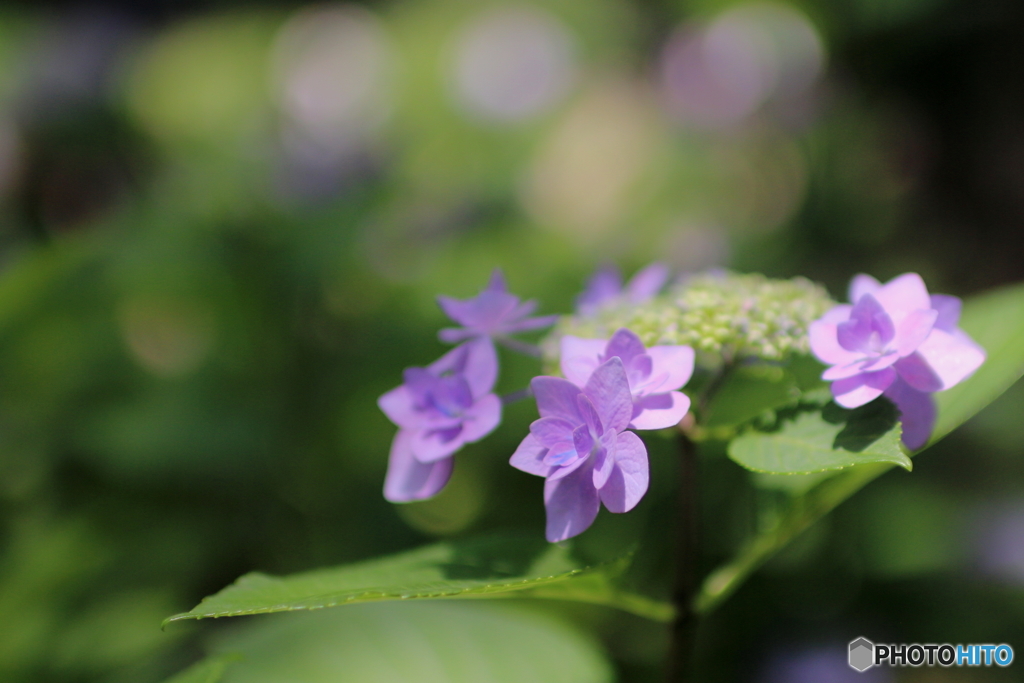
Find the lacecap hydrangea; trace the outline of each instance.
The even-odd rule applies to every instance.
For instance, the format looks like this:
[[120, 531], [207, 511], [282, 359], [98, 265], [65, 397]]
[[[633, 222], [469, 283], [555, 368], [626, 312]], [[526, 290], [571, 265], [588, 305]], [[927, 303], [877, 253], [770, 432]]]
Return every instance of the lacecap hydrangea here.
[[[904, 443], [913, 450], [926, 444], [936, 420], [932, 393], [951, 387], [974, 371], [984, 360], [984, 351], [957, 327], [961, 302], [953, 296], [930, 295], [917, 274], [906, 274], [884, 285], [863, 274], [853, 280], [849, 305], [837, 305], [823, 288], [803, 278], [779, 280], [722, 271], [682, 277], [669, 284], [669, 268], [653, 263], [625, 283], [615, 267], [604, 267], [591, 278], [571, 315], [533, 317], [537, 305], [510, 294], [499, 270], [478, 296], [465, 300], [438, 297], [440, 307], [459, 327], [442, 329], [440, 340], [460, 345], [429, 366], [406, 369], [403, 384], [382, 396], [378, 405], [400, 429], [393, 440], [384, 495], [393, 502], [417, 501], [438, 494], [451, 476], [455, 454], [463, 445], [483, 438], [500, 424], [503, 403], [532, 394], [540, 413], [509, 460], [513, 467], [545, 479], [546, 537], [554, 543], [582, 533], [593, 523], [602, 505], [614, 514], [629, 511], [644, 497], [649, 485], [648, 451], [636, 431], [673, 428], [682, 423], [692, 403], [683, 391], [698, 364], [715, 373], [747, 363], [780, 363], [795, 355], [812, 354], [829, 366], [823, 373], [837, 404], [852, 409], [885, 395], [900, 410]], [[528, 389], [500, 398], [493, 392], [500, 368], [496, 345], [543, 358], [548, 374], [533, 378]], [[553, 326], [553, 330], [537, 345], [512, 336]]]

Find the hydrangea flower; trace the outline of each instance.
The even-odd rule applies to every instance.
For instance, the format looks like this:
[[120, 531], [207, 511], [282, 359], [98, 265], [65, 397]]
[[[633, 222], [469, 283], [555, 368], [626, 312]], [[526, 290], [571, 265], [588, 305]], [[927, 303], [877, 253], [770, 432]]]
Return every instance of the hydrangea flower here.
[[460, 300], [445, 296], [438, 296], [438, 304], [447, 316], [462, 326], [458, 328], [443, 328], [439, 333], [440, 340], [447, 343], [456, 343], [464, 340], [482, 336], [504, 341], [509, 334], [544, 328], [552, 325], [558, 319], [558, 315], [529, 317], [537, 307], [536, 301], [520, 302], [519, 298], [508, 292], [506, 283], [500, 269], [495, 269], [487, 287], [475, 297], [465, 300]]
[[550, 542], [557, 542], [582, 533], [593, 523], [602, 502], [609, 511], [616, 513], [627, 512], [637, 504], [648, 488], [649, 473], [646, 448], [640, 438], [626, 430], [633, 413], [633, 402], [626, 370], [620, 357], [613, 357], [598, 366], [582, 388], [565, 379], [545, 376], [535, 377], [531, 383], [541, 417], [530, 425], [530, 431], [510, 459], [511, 465], [525, 472], [546, 478], [544, 496], [547, 517], [546, 536]]
[[926, 444], [935, 420], [935, 407], [930, 393], [950, 388], [975, 371], [985, 359], [985, 352], [958, 327], [961, 302], [955, 296], [929, 295], [923, 280], [916, 273], [906, 273], [883, 285], [868, 275], [856, 275], [850, 286], [851, 305], [836, 306], [809, 327], [811, 349], [816, 356], [831, 367], [823, 373], [822, 378], [832, 382], [831, 391], [837, 403], [850, 409], [861, 406], [885, 393], [900, 408], [904, 429], [904, 443], [913, 450]]
[[425, 368], [413, 367], [405, 370], [403, 384], [378, 398], [378, 406], [399, 429], [392, 443], [384, 490], [385, 498], [393, 502], [405, 502], [431, 497], [442, 489], [450, 477], [453, 465], [453, 454], [465, 444], [479, 440], [491, 432], [501, 422], [502, 402], [492, 391], [496, 380], [498, 367], [496, 350], [488, 337], [481, 337], [458, 346]]
[[665, 264], [655, 262], [637, 272], [624, 287], [619, 269], [611, 264], [598, 270], [589, 280], [583, 293], [577, 298], [576, 307], [579, 314], [585, 316], [591, 315], [610, 302], [624, 296], [630, 303], [637, 304], [648, 301], [660, 291], [669, 278], [670, 270]]
[[625, 367], [633, 402], [633, 411], [630, 423], [631, 428], [641, 430], [668, 428], [678, 424], [690, 408], [690, 399], [679, 391], [691, 377], [694, 367], [695, 352], [690, 346], [676, 345], [654, 346], [648, 349], [636, 334], [625, 328], [620, 328], [610, 340], [588, 339], [567, 335], [561, 338], [560, 366], [564, 376], [579, 387], [585, 386], [595, 369], [610, 358], [619, 357]]

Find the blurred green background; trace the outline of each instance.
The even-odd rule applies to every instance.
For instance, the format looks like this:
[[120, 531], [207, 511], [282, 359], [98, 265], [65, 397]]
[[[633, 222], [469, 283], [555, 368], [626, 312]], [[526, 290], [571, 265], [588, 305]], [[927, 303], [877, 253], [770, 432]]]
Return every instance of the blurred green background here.
[[[424, 365], [442, 354], [435, 294], [469, 297], [500, 265], [517, 295], [540, 299], [542, 313], [567, 312], [588, 273], [608, 260], [631, 270], [657, 258], [680, 272], [720, 267], [822, 281], [841, 300], [849, 277], [863, 270], [883, 279], [914, 269], [937, 291], [965, 296], [1024, 276], [1024, 6], [1014, 0], [801, 0], [795, 3], [706, 0], [434, 0], [325, 4], [139, 1], [118, 3], [7, 2], [0, 6], [0, 681], [157, 683], [212, 651], [248, 651], [228, 681], [542, 681], [659, 681], [668, 638], [663, 627], [602, 609], [546, 604], [368, 605], [325, 612], [158, 627], [248, 570], [286, 573], [399, 551], [438, 538], [524, 528], [543, 534], [542, 481], [506, 465], [535, 409], [516, 404], [495, 435], [464, 450], [449, 488], [433, 501], [393, 507], [380, 496], [392, 427], [374, 404], [409, 365]], [[704, 681], [1014, 681], [1014, 670], [849, 670], [845, 644], [861, 634], [878, 642], [1010, 643], [1024, 653], [1024, 386], [1017, 387], [921, 459], [912, 474], [891, 471], [798, 540], [701, 627], [697, 665]], [[602, 516], [579, 543], [595, 552], [647, 538], [633, 578], [650, 595], [666, 594], [664, 533], [672, 518], [673, 446], [651, 437], [652, 489], [635, 513]], [[722, 455], [702, 462], [704, 564], [710, 567], [760, 524], [747, 473]], [[538, 369], [531, 360], [504, 356], [500, 392], [521, 388]], [[499, 664], [474, 670], [473, 655]]]

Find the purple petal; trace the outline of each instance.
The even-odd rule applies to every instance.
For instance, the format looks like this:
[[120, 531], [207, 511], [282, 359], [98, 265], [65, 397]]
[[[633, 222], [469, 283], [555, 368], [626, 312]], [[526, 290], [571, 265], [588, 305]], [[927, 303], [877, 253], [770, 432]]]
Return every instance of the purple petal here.
[[630, 280], [626, 287], [629, 298], [632, 303], [643, 303], [657, 294], [668, 280], [671, 270], [664, 264], [655, 262], [637, 272]]
[[554, 468], [544, 464], [543, 460], [548, 451], [532, 434], [526, 436], [510, 458], [510, 465], [522, 471], [538, 476], [547, 477]]
[[906, 384], [919, 391], [932, 392], [943, 389], [942, 380], [919, 353], [913, 353], [894, 364], [894, 368]]
[[463, 428], [460, 423], [452, 427], [443, 427], [431, 429], [423, 429], [411, 433], [411, 448], [414, 456], [422, 463], [432, 463], [452, 455], [464, 445]]
[[384, 497], [395, 504], [428, 498], [438, 493], [445, 485], [449, 479], [453, 470], [454, 458], [448, 458], [427, 464], [419, 462], [413, 455], [411, 447], [411, 433], [399, 430], [392, 443], [384, 486]]
[[849, 288], [849, 300], [852, 302], [858, 302], [862, 296], [866, 294], [875, 294], [882, 286], [879, 281], [871, 276], [864, 274], [857, 274], [851, 281]]
[[891, 366], [897, 362], [899, 358], [898, 352], [894, 350], [872, 358], [867, 358], [861, 366], [861, 372], [875, 372]]
[[624, 430], [629, 422], [633, 412], [632, 397], [623, 364], [619, 357], [614, 357], [606, 361], [595, 370], [584, 388], [584, 393], [589, 397], [601, 418], [604, 428], [620, 432]]
[[497, 353], [492, 340], [486, 337], [481, 337], [464, 344], [467, 348], [467, 356], [462, 371], [471, 389], [474, 398], [478, 398], [492, 391], [496, 382], [499, 368]]
[[477, 313], [476, 299], [460, 300], [442, 295], [437, 296], [437, 304], [447, 316], [454, 321], [468, 327], [474, 326]]
[[626, 366], [626, 372], [631, 391], [635, 393], [640, 387], [643, 387], [650, 381], [653, 367], [653, 360], [646, 354], [641, 354], [633, 357]]
[[[608, 480], [614, 468], [615, 462], [615, 454], [603, 444], [594, 451], [594, 465], [592, 473], [592, 481], [593, 485], [596, 489], [600, 489]], [[615, 438], [613, 435], [611, 446], [615, 447]]]
[[473, 395], [468, 383], [463, 375], [451, 375], [438, 378], [430, 397], [433, 406], [446, 416], [453, 417], [460, 415], [473, 404]]
[[560, 479], [548, 479], [545, 485], [544, 498], [547, 515], [546, 534], [548, 542], [558, 542], [582, 533], [592, 524], [597, 515], [600, 505], [599, 496], [592, 482], [590, 467], [582, 467]]
[[463, 328], [442, 328], [438, 333], [439, 340], [445, 343], [457, 343], [479, 336], [479, 333], [469, 329]]
[[576, 425], [562, 418], [552, 417], [545, 417], [534, 421], [530, 426], [530, 433], [542, 444], [549, 449], [555, 444], [564, 441], [572, 441], [571, 436]]
[[930, 335], [918, 348], [918, 352], [941, 380], [943, 389], [947, 389], [955, 385], [975, 371], [985, 360], [985, 351], [959, 329], [953, 334], [934, 328]]
[[624, 432], [617, 437], [615, 466], [605, 485], [600, 490], [600, 498], [608, 510], [614, 513], [623, 513], [632, 509], [647, 492], [649, 481], [649, 469], [646, 449], [641, 439], [631, 432]]
[[946, 332], [953, 333], [957, 326], [961, 314], [962, 302], [960, 298], [954, 296], [938, 294], [933, 294], [930, 298], [931, 308], [938, 312], [938, 316], [935, 323], [935, 327]]
[[854, 306], [850, 313], [849, 320], [837, 325], [837, 338], [840, 346], [849, 351], [867, 351], [887, 345], [893, 338], [895, 334], [895, 328], [891, 319], [879, 302], [871, 294], [865, 294]]
[[613, 334], [606, 347], [603, 354], [603, 358], [607, 360], [613, 357], [619, 357], [624, 365], [628, 364], [635, 356], [642, 355], [647, 351], [644, 345], [637, 335], [627, 328], [621, 328]]
[[600, 363], [600, 358], [607, 344], [607, 340], [595, 339], [586, 339], [568, 335], [561, 338], [560, 347], [561, 356], [560, 367], [563, 374], [568, 380], [580, 387], [584, 386], [591, 375]]
[[476, 442], [490, 433], [500, 424], [502, 413], [502, 402], [495, 394], [489, 394], [476, 401], [463, 415], [463, 430], [460, 438], [466, 443]]
[[473, 298], [461, 301], [441, 295], [437, 299], [439, 305], [447, 316], [456, 322], [481, 334], [488, 334], [494, 330], [502, 320], [506, 319], [518, 305], [519, 301], [517, 297], [509, 293], [500, 291], [485, 290]]
[[604, 426], [596, 408], [592, 402], [584, 393], [577, 397], [579, 410], [584, 419], [585, 424], [592, 435], [601, 435], [605, 431]]
[[[554, 315], [542, 316], [515, 321], [506, 324], [501, 327], [502, 334], [509, 334], [545, 328], [549, 327], [556, 323], [560, 316], [556, 314]], [[527, 304], [535, 304], [535, 302], [531, 301]]]
[[885, 392], [886, 396], [895, 403], [901, 414], [902, 432], [902, 440], [906, 447], [912, 450], [918, 449], [927, 444], [933, 430], [937, 413], [935, 402], [931, 394], [917, 390], [898, 378]]
[[407, 383], [414, 381], [417, 376], [423, 382], [430, 381], [422, 377], [422, 373], [426, 372], [430, 376], [436, 378], [446, 373], [459, 374], [463, 372], [467, 365], [468, 358], [471, 348], [471, 343], [467, 342], [448, 351], [438, 359], [425, 368], [410, 368], [405, 371], [404, 377]]
[[896, 378], [896, 372], [890, 367], [878, 372], [866, 373], [834, 382], [831, 386], [831, 391], [837, 404], [846, 408], [855, 408], [865, 404], [878, 397]]
[[[849, 378], [858, 375], [862, 373], [865, 360], [859, 357], [856, 361], [845, 365], [836, 365], [827, 369], [822, 373], [821, 378], [826, 381], [832, 381]], [[898, 355], [893, 352], [892, 356], [898, 360]]]
[[[510, 320], [516, 320], [527, 317], [535, 311], [538, 306], [538, 302], [534, 300], [530, 300], [518, 304], [508, 316]], [[556, 318], [558, 316], [550, 316]]]
[[937, 310], [926, 309], [913, 311], [906, 316], [900, 325], [896, 340], [897, 351], [901, 357], [907, 356], [915, 351], [928, 336], [934, 325], [938, 315]]
[[[430, 396], [436, 388], [438, 383], [438, 377], [427, 369], [419, 367], [408, 367], [403, 372], [403, 383], [407, 388], [411, 398], [420, 410], [424, 408], [430, 403]], [[451, 354], [446, 354], [444, 358]], [[463, 354], [459, 354], [460, 359]]]
[[[838, 343], [837, 324], [826, 320], [829, 316], [834, 319], [838, 314], [833, 316], [827, 315], [809, 325], [809, 339], [812, 352], [819, 360], [829, 365], [848, 365], [860, 359], [862, 355], [845, 349]], [[832, 311], [844, 308], [847, 314], [851, 307], [838, 307]]]
[[595, 444], [592, 431], [589, 426], [584, 424], [576, 428], [572, 434], [572, 440], [576, 453], [585, 456], [589, 455]]
[[832, 325], [836, 325], [849, 319], [853, 306], [846, 304], [841, 304], [832, 308], [823, 315], [819, 320], [824, 323]]
[[[569, 444], [565, 444], [571, 447], [564, 452], [570, 454], [557, 457], [562, 462], [556, 466], [547, 477], [548, 481], [558, 480], [571, 474], [583, 466], [587, 465], [586, 469], [589, 473], [591, 466], [586, 463], [593, 463], [586, 453], [581, 455]], [[553, 460], [552, 453], [549, 452], [545, 459], [545, 464], [552, 464]]]
[[508, 291], [507, 285], [503, 273], [500, 268], [494, 268], [486, 289], [488, 291], [503, 293]]
[[539, 376], [531, 379], [531, 388], [536, 400], [539, 412], [542, 417], [556, 417], [565, 419], [575, 425], [584, 423], [583, 416], [579, 413], [577, 398], [581, 393], [581, 389], [572, 383], [565, 379], [547, 376]]
[[897, 324], [901, 321], [903, 316], [914, 310], [927, 309], [931, 308], [930, 298], [922, 278], [917, 273], [907, 273], [890, 281], [883, 286], [873, 295]]
[[601, 304], [619, 295], [622, 290], [622, 280], [621, 275], [617, 267], [613, 265], [607, 265], [598, 270], [589, 280], [584, 291], [576, 300], [576, 307], [578, 312], [583, 315], [590, 315], [598, 309]]
[[416, 409], [412, 394], [404, 384], [382, 395], [377, 402], [379, 407], [392, 422], [403, 429], [415, 430], [428, 426], [429, 420], [422, 412]]
[[[642, 407], [642, 411], [631, 420], [630, 426], [635, 429], [640, 430], [662, 429], [676, 426], [683, 418], [690, 407], [691, 401], [685, 394], [676, 391], [642, 397], [638, 402]], [[665, 405], [667, 399], [668, 406]]]
[[652, 361], [651, 377], [661, 377], [665, 378], [655, 386], [650, 386], [647, 391], [656, 392], [662, 392], [680, 389], [690, 380], [694, 367], [695, 352], [691, 347], [679, 345], [664, 345], [648, 348], [646, 352]]
[[585, 459], [580, 457], [573, 443], [566, 441], [557, 443], [549, 449], [543, 459], [543, 464], [552, 468], [551, 475], [557, 472], [561, 472], [561, 477], [570, 472]]
[[486, 333], [490, 333], [499, 329], [502, 322], [511, 318], [519, 304], [519, 298], [509, 293], [487, 290], [478, 295], [474, 301], [473, 321], [470, 325]]

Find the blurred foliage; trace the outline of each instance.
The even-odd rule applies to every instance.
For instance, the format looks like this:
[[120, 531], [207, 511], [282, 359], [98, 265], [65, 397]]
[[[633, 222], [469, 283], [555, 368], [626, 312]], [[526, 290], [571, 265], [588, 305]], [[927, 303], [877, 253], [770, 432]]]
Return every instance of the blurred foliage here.
[[[250, 624], [158, 625], [248, 572], [291, 573], [398, 552], [439, 538], [458, 539], [494, 528], [543, 533], [541, 482], [506, 465], [533, 415], [530, 405], [512, 405], [494, 435], [461, 451], [453, 484], [435, 500], [394, 507], [380, 497], [392, 427], [374, 404], [406, 368], [439, 356], [437, 293], [468, 297], [500, 265], [517, 295], [540, 299], [542, 313], [569, 311], [585, 276], [603, 260], [632, 269], [656, 257], [683, 271], [722, 266], [823, 282], [838, 299], [852, 273], [921, 272], [933, 290], [965, 295], [1024, 278], [1021, 14], [1016, 2], [805, 0], [783, 5], [770, 32], [756, 7], [732, 1], [535, 0], [527, 8], [462, 0], [415, 0], [307, 7], [296, 3], [172, 3], [152, 1], [79, 8], [65, 3], [5, 3], [0, 10], [0, 680], [155, 683], [184, 670], [208, 652], [241, 652], [224, 680], [257, 681], [287, 669], [289, 643], [309, 649], [308, 681], [331, 679], [344, 652], [361, 659], [363, 679], [425, 669], [431, 646], [450, 659], [431, 661], [441, 680], [542, 680], [513, 666], [582, 681], [657, 681], [668, 640], [662, 626], [599, 607], [554, 602], [526, 607], [484, 603], [364, 605], [322, 613], [258, 617]], [[889, 472], [798, 538], [701, 625], [698, 666], [705, 681], [796, 681], [821, 652], [861, 635], [888, 642], [1023, 642], [1022, 388], [1018, 385], [915, 463], [914, 473]], [[674, 506], [675, 446], [653, 434], [651, 491], [630, 515], [602, 515], [575, 548], [591, 559], [642, 546], [625, 580], [640, 593], [664, 598]], [[741, 541], [778, 523], [792, 492], [751, 484], [751, 476], [710, 443], [701, 462], [703, 571], [729, 560]], [[723, 82], [693, 66], [693, 37], [712, 35], [733, 73]], [[502, 393], [520, 389], [537, 369], [532, 360], [503, 355]], [[695, 88], [707, 95], [706, 109], [686, 109]], [[778, 49], [805, 44], [803, 63]]]

